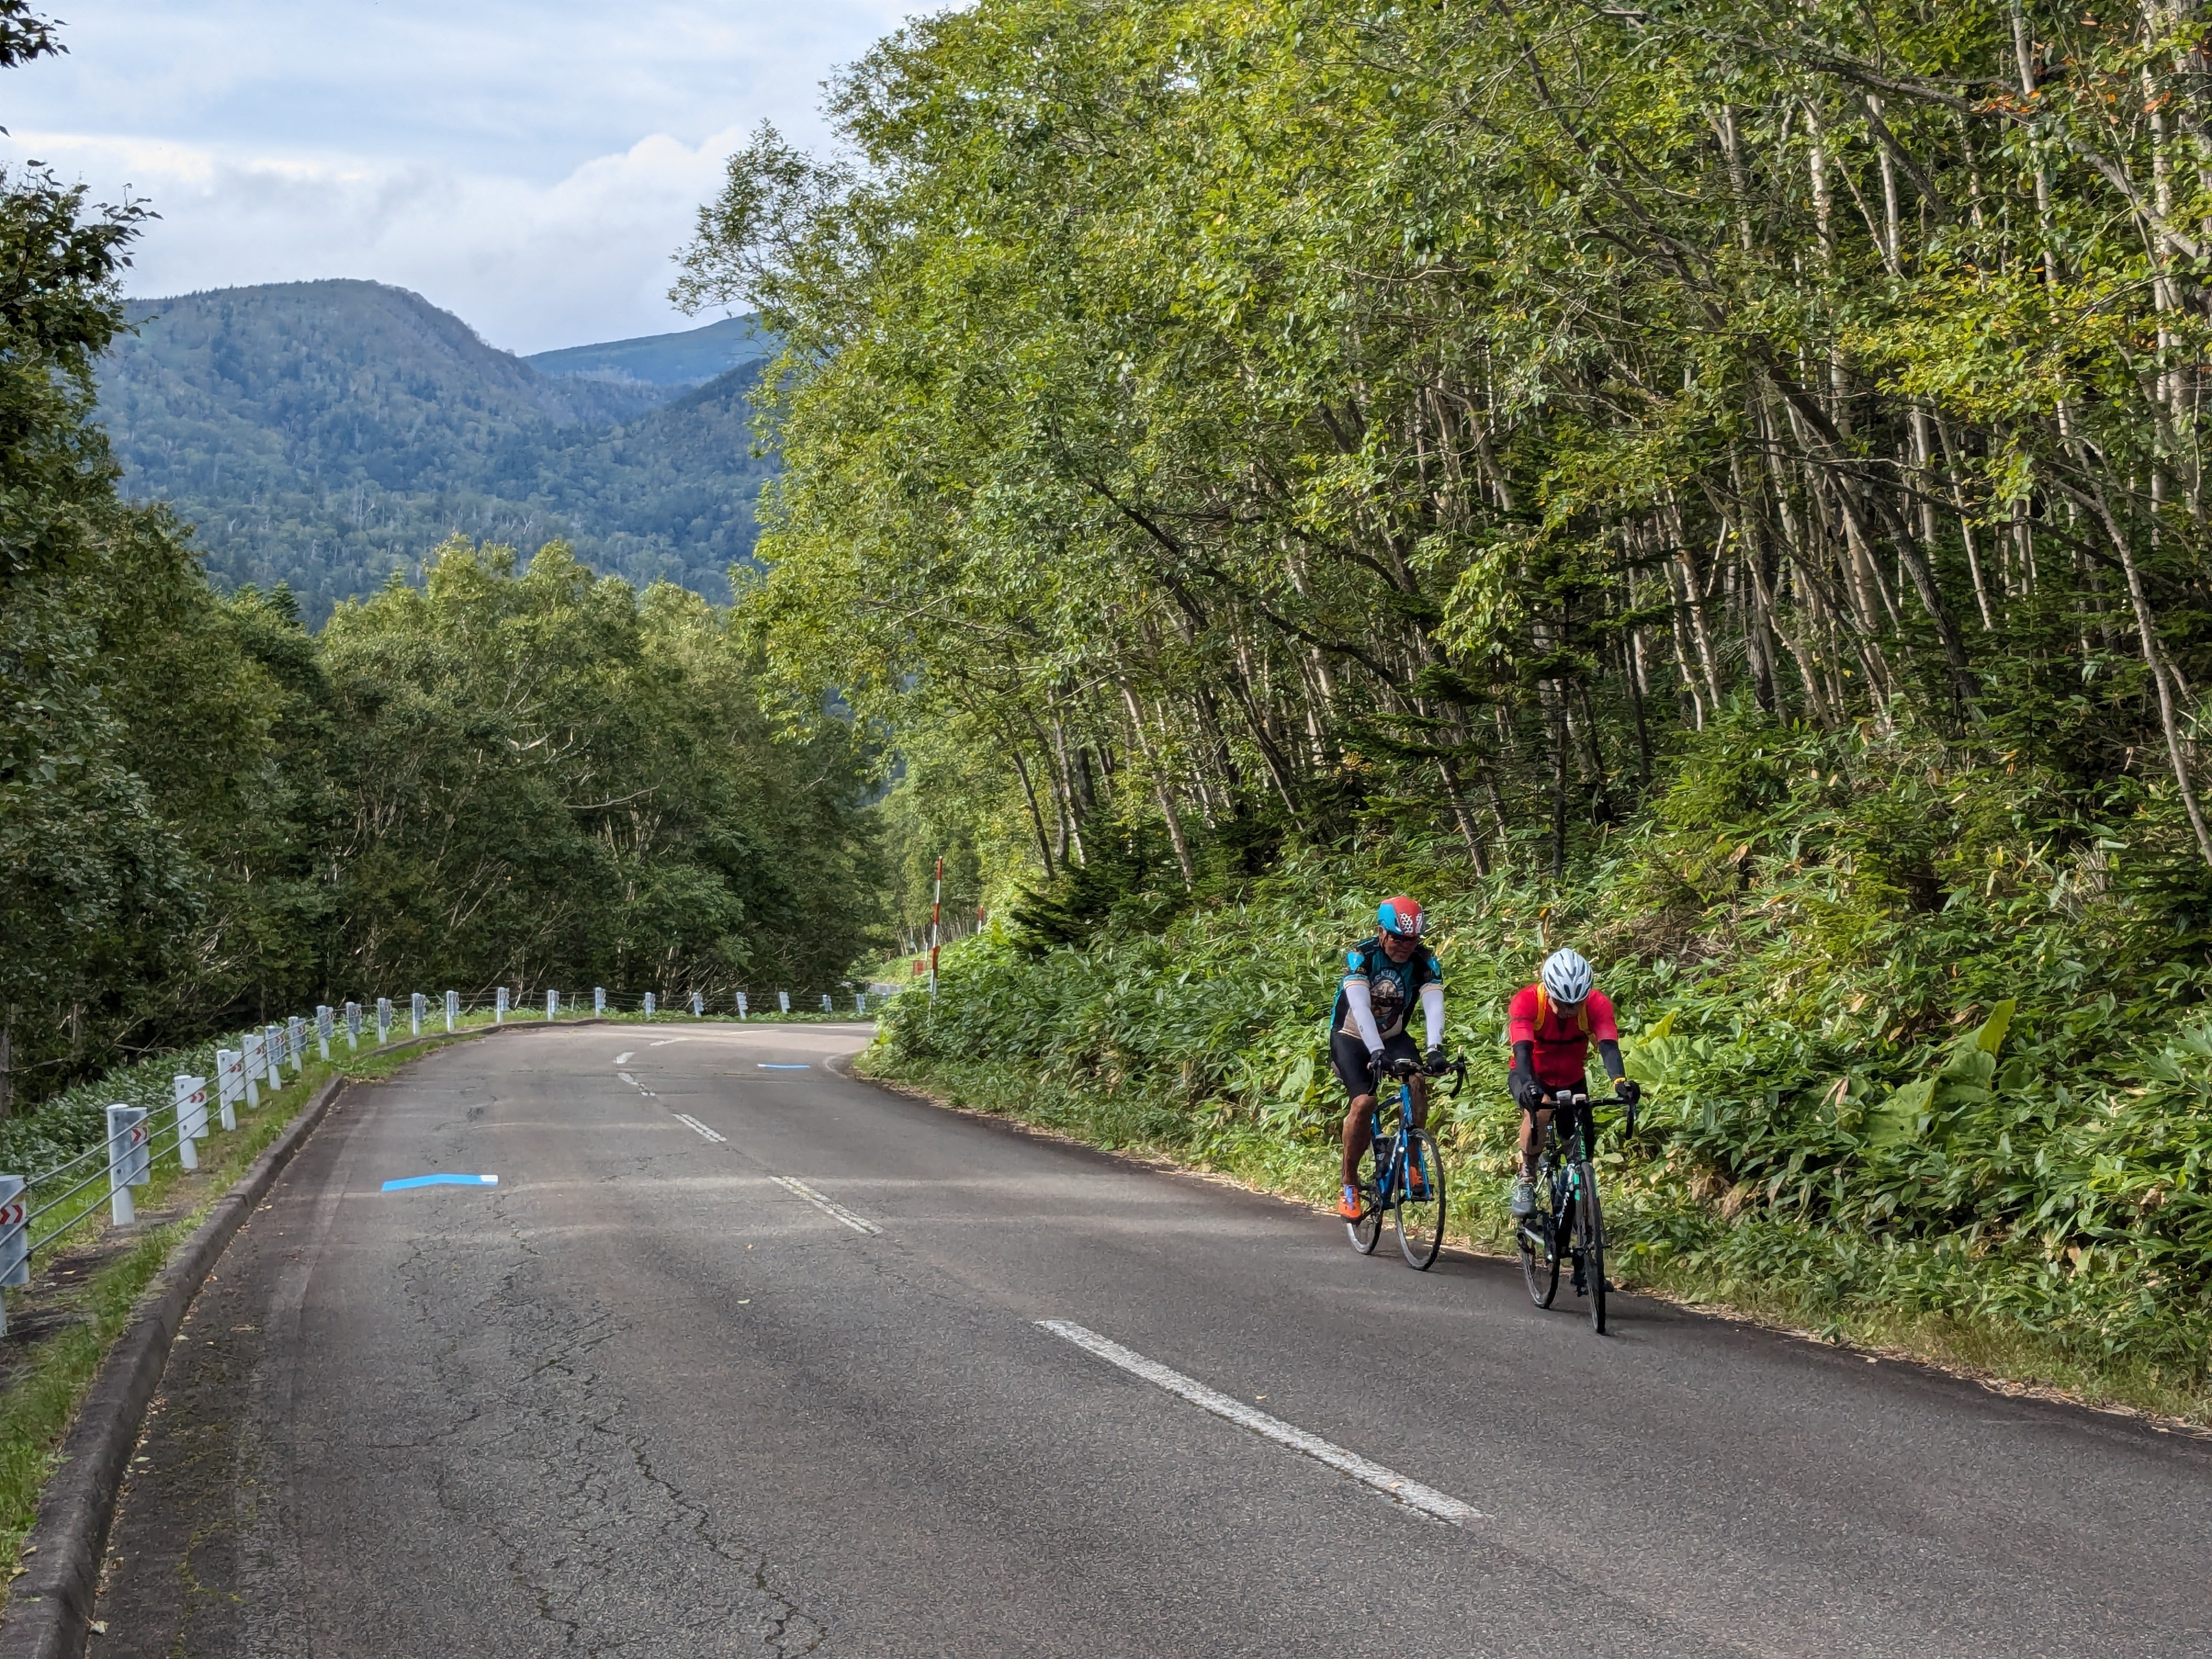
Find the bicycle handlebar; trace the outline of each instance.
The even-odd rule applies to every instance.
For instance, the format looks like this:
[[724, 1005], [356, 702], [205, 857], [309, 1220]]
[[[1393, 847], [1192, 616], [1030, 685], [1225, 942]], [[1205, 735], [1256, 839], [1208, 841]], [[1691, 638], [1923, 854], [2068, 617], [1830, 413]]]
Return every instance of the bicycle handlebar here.
[[1382, 1074], [1404, 1082], [1419, 1075], [1437, 1078], [1453, 1077], [1452, 1089], [1455, 1092], [1464, 1081], [1468, 1067], [1468, 1060], [1463, 1056], [1446, 1060], [1442, 1066], [1432, 1069], [1419, 1060], [1395, 1060], [1385, 1061], [1381, 1068]]
[[1637, 1102], [1626, 1099], [1616, 1093], [1595, 1098], [1588, 1095], [1561, 1088], [1546, 1097], [1546, 1103], [1553, 1107], [1573, 1105], [1618, 1105], [1626, 1108], [1626, 1133], [1632, 1137], [1635, 1132]]

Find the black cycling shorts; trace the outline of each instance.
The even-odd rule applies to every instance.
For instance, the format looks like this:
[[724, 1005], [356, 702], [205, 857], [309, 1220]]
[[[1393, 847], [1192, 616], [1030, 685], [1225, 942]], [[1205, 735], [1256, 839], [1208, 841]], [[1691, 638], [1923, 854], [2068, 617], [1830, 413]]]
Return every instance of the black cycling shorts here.
[[[1380, 1081], [1377, 1068], [1370, 1060], [1363, 1038], [1338, 1030], [1332, 1034], [1330, 1048], [1333, 1067], [1352, 1098], [1375, 1094]], [[1402, 1029], [1395, 1035], [1383, 1040], [1384, 1061], [1419, 1061], [1420, 1054], [1408, 1030]]]

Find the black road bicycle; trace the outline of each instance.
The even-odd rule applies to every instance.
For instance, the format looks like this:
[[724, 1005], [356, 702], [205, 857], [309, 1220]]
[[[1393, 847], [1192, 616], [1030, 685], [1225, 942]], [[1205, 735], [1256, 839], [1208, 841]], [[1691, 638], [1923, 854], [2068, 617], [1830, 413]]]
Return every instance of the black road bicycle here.
[[1594, 1103], [1587, 1095], [1561, 1089], [1553, 1096], [1551, 1121], [1543, 1129], [1535, 1174], [1535, 1203], [1531, 1214], [1520, 1219], [1516, 1239], [1528, 1290], [1537, 1306], [1548, 1309], [1557, 1294], [1562, 1258], [1572, 1262], [1576, 1289], [1587, 1293], [1593, 1330], [1601, 1334], [1606, 1330], [1605, 1232], [1593, 1161], [1596, 1141], [1594, 1104], [1619, 1104], [1627, 1108], [1626, 1132], [1634, 1134], [1635, 1105], [1616, 1096]]
[[[1379, 1243], [1386, 1211], [1391, 1215], [1405, 1261], [1414, 1269], [1426, 1271], [1440, 1252], [1447, 1216], [1444, 1170], [1434, 1140], [1425, 1129], [1411, 1126], [1411, 1078], [1425, 1070], [1417, 1062], [1400, 1060], [1385, 1064], [1382, 1075], [1398, 1084], [1395, 1095], [1379, 1091], [1369, 1115], [1369, 1149], [1359, 1190], [1362, 1214], [1345, 1224], [1352, 1246], [1363, 1254], [1372, 1254]], [[1453, 1078], [1450, 1085], [1432, 1093], [1431, 1102], [1455, 1095], [1466, 1079], [1467, 1063], [1463, 1057], [1428, 1075]], [[1384, 1108], [1395, 1101], [1397, 1130], [1387, 1137], [1380, 1128]]]

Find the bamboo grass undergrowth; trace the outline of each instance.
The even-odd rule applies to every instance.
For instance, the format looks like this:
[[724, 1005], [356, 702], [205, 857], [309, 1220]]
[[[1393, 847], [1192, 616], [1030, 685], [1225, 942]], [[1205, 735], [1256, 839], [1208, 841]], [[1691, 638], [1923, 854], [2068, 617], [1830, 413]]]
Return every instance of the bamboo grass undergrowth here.
[[935, 1001], [912, 992], [893, 1000], [867, 1066], [1104, 1145], [1156, 1152], [1316, 1202], [1331, 1196], [1344, 1095], [1328, 1070], [1324, 1028], [1342, 949], [1368, 929], [1374, 895], [1404, 890], [1424, 898], [1445, 967], [1449, 1043], [1474, 1061], [1468, 1089], [1432, 1119], [1452, 1174], [1460, 1243], [1502, 1252], [1517, 1114], [1504, 1093], [1504, 1004], [1558, 944], [1583, 949], [1621, 1011], [1628, 1069], [1647, 1089], [1635, 1139], [1608, 1121], [1600, 1157], [1616, 1279], [1693, 1304], [2201, 1425], [2212, 1425], [2212, 1047], [2205, 884], [2185, 865], [2172, 803], [2149, 797], [2107, 823], [2055, 806], [2046, 780], [1912, 732], [1832, 734], [1747, 720], [1717, 728], [1686, 750], [1652, 808], [1555, 881], [1522, 871], [1475, 877], [1449, 844], [1381, 836], [1364, 846], [1290, 849], [1267, 875], [1177, 911], [1172, 894], [1136, 894], [1078, 943], [1043, 942], [1001, 926], [945, 953]]

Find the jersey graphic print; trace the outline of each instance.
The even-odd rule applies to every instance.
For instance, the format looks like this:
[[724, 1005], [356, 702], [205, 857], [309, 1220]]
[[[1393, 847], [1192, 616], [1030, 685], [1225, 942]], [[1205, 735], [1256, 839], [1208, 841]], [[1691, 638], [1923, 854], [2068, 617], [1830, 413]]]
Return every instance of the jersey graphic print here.
[[[1403, 1030], [1421, 985], [1443, 982], [1437, 956], [1419, 946], [1405, 963], [1392, 963], [1378, 941], [1369, 939], [1346, 951], [1344, 984], [1366, 983], [1378, 1035], [1387, 1040]], [[1334, 1029], [1356, 1036], [1360, 1034], [1342, 988], [1339, 990], [1332, 1021]]]

